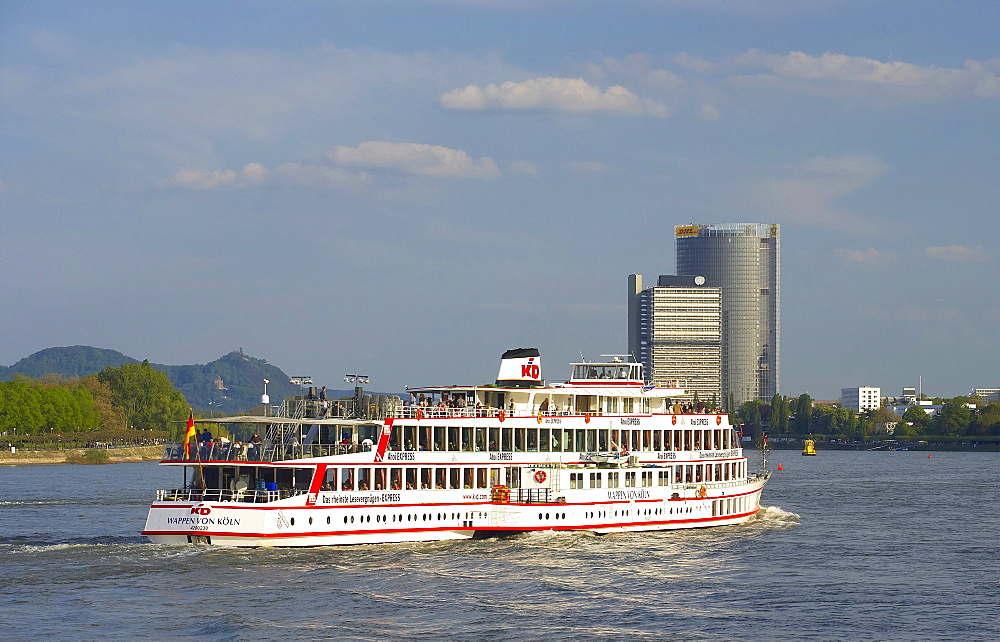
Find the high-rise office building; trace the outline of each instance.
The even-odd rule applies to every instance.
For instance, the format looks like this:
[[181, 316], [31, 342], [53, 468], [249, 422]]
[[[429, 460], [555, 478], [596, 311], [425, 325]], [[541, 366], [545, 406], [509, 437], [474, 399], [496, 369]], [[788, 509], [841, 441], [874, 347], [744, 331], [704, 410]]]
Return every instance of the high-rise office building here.
[[682, 387], [689, 391], [688, 400], [692, 400], [696, 391], [700, 401], [722, 403], [721, 388], [721, 288], [707, 286], [705, 276], [660, 276], [656, 286], [643, 289], [642, 275], [632, 274], [629, 278], [628, 316], [629, 320], [629, 351], [643, 366], [646, 379], [659, 385]]
[[768, 402], [779, 389], [780, 341], [780, 273], [779, 228], [778, 224], [694, 224], [675, 227], [676, 267], [678, 273], [704, 275], [707, 285], [722, 288], [722, 389], [725, 400], [731, 393], [737, 405], [749, 400], [757, 399]]

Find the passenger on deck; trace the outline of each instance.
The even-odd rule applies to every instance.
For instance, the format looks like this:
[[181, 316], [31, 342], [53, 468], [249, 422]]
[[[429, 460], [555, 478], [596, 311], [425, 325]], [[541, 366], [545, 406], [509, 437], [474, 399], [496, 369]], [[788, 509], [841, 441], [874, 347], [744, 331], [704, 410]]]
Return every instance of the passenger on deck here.
[[539, 407], [539, 411], [543, 413], [547, 412], [549, 409], [549, 400], [546, 396], [546, 398], [544, 398]]

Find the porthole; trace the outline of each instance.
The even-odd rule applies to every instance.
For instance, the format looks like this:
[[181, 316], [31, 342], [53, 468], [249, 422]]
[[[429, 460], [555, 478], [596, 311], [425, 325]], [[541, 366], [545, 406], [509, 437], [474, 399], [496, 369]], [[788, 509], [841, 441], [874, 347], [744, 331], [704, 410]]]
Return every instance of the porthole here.
[[545, 517], [546, 520], [550, 519], [550, 515], [547, 513], [546, 512]]
[[345, 514], [344, 519], [344, 523], [347, 524], [348, 522], [348, 518]]
[[355, 521], [355, 517], [353, 516], [350, 517], [350, 522], [353, 524]]
[[328, 525], [331, 524], [331, 517], [327, 515], [326, 522]]
[[294, 517], [290, 519], [290, 525], [293, 526], [294, 526], [295, 522], [295, 518]]
[[539, 521], [543, 520], [542, 519], [542, 513], [539, 513], [538, 516]]
[[313, 523], [313, 518], [311, 517], [309, 517], [308, 520], [309, 525], [312, 525]]

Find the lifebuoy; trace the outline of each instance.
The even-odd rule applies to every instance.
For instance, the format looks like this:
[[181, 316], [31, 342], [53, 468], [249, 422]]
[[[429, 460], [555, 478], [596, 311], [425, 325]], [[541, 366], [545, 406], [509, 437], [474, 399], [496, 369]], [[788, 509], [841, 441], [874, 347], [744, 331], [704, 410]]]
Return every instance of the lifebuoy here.
[[707, 496], [707, 488], [703, 485], [698, 489], [697, 494], [699, 498], [703, 498]]
[[537, 418], [537, 423], [541, 424], [543, 420], [543, 415], [540, 411], [537, 415], [536, 420]]
[[672, 415], [672, 425], [676, 425], [677, 421], [677, 419], [676, 415]]
[[418, 408], [415, 415], [418, 420], [424, 418], [424, 414], [423, 410], [419, 409]]
[[716, 419], [716, 423], [717, 425], [721, 425], [722, 418], [721, 415], [717, 415]]
[[502, 422], [504, 421], [506, 416], [504, 411], [502, 410], [501, 410], [498, 415], [499, 421]]
[[533, 476], [535, 481], [538, 483], [544, 483], [547, 477], [545, 470], [536, 470]]
[[584, 415], [585, 423], [590, 423], [591, 419], [591, 415], [588, 413], [587, 413]]

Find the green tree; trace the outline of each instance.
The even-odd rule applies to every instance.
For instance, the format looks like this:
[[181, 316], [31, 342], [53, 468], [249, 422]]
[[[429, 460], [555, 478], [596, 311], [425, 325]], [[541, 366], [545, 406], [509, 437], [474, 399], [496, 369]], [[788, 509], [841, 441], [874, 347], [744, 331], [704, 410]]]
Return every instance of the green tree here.
[[936, 415], [930, 423], [930, 427], [933, 434], [945, 436], [960, 436], [966, 434], [972, 420], [972, 411], [966, 406], [967, 399], [963, 397], [957, 397], [952, 399], [944, 400], [941, 411]]
[[134, 427], [139, 429], [156, 430], [178, 429], [177, 423], [171, 426], [171, 422], [181, 421], [187, 414], [188, 406], [182, 394], [174, 388], [167, 376], [151, 367], [147, 360], [140, 364], [126, 364], [118, 368], [108, 366], [97, 375], [98, 380], [107, 385], [111, 393], [112, 403], [124, 411], [125, 428]]
[[925, 433], [930, 418], [924, 410], [920, 406], [914, 405], [907, 408], [902, 415], [902, 420], [912, 426], [912, 434], [917, 435]]
[[761, 402], [758, 400], [750, 400], [745, 402], [741, 405], [738, 413], [741, 420], [746, 426], [743, 434], [748, 434], [756, 438], [761, 434], [762, 430]]
[[1000, 403], [994, 402], [980, 408], [970, 423], [969, 432], [970, 435], [1000, 435]]
[[811, 429], [810, 422], [812, 411], [812, 399], [808, 394], [804, 393], [798, 397], [795, 408], [794, 427], [796, 433], [800, 435], [805, 435], [810, 433]]
[[788, 400], [777, 392], [772, 399], [770, 421], [771, 432], [776, 435], [787, 435], [789, 431], [789, 425], [790, 413]]

